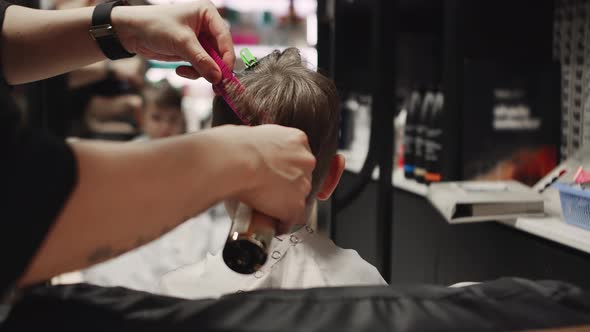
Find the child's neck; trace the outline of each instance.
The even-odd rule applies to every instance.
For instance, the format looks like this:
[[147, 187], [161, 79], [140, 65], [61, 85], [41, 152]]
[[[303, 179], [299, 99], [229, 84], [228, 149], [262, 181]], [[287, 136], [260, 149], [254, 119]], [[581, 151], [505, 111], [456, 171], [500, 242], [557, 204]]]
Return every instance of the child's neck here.
[[317, 231], [317, 201], [314, 199], [313, 201], [307, 204], [305, 211], [305, 215], [304, 219], [306, 220], [305, 224], [301, 224], [293, 225], [288, 233], [292, 233], [296, 232], [305, 226], [309, 226], [311, 228], [315, 231]]

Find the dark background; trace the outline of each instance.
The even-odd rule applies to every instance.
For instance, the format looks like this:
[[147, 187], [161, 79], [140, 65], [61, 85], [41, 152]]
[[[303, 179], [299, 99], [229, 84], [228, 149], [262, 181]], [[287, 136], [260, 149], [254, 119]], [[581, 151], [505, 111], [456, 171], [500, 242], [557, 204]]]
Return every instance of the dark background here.
[[[490, 109], [489, 94], [494, 85], [489, 80], [520, 81], [527, 90], [532, 109], [546, 119], [540, 132], [508, 138], [518, 144], [549, 144], [559, 147], [560, 95], [558, 68], [552, 59], [553, 0], [488, 1], [446, 0], [396, 1], [390, 16], [394, 22], [381, 32], [381, 44], [370, 38], [377, 13], [370, 11], [379, 1], [336, 1], [335, 22], [328, 19], [323, 20], [320, 8], [319, 64], [335, 78], [342, 93], [361, 92], [375, 96], [380, 92], [374, 85], [386, 83], [382, 88], [395, 106], [417, 87], [441, 88], [445, 96], [443, 176], [454, 181], [463, 178], [469, 159], [480, 158], [485, 139], [481, 139], [482, 127], [489, 126], [490, 113], [476, 114], [475, 108]], [[335, 243], [346, 248], [353, 248], [390, 278], [391, 283], [432, 283], [446, 285], [463, 281], [481, 281], [506, 276], [516, 276], [534, 279], [557, 279], [572, 282], [583, 287], [590, 287], [590, 255], [495, 222], [449, 225], [424, 198], [392, 188], [390, 179], [371, 180], [363, 173], [345, 172], [335, 197], [344, 197], [354, 191], [357, 195], [351, 204], [333, 209], [331, 229]], [[383, 121], [372, 129], [376, 137], [370, 149], [368, 163], [378, 164], [379, 153], [371, 150], [392, 137], [382, 128], [389, 123]], [[372, 56], [376, 51], [391, 68], [391, 82], [383, 81], [382, 76], [372, 65]], [[374, 105], [372, 117], [399, 111]], [[487, 142], [495, 142], [492, 136]]]

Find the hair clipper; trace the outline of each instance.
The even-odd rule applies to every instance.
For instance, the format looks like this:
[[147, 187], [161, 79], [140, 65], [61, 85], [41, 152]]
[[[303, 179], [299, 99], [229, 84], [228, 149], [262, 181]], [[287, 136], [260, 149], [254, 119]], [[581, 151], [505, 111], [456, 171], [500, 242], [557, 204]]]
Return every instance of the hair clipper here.
[[239, 202], [232, 221], [232, 225], [226, 242], [222, 254], [225, 264], [234, 271], [243, 274], [251, 274], [257, 271], [263, 266], [267, 259], [271, 241], [275, 234], [275, 220], [270, 217], [252, 209], [248, 206]]

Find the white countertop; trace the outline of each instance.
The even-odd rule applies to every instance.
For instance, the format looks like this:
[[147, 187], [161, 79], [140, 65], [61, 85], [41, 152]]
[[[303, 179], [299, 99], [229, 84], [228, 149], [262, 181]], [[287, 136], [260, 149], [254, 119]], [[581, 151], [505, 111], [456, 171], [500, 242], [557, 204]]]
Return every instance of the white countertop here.
[[522, 217], [512, 221], [500, 221], [500, 223], [510, 226], [522, 231], [547, 239], [590, 254], [590, 232], [582, 228], [575, 226], [566, 223], [562, 215], [558, 190], [549, 187], [543, 195], [545, 199], [544, 203], [546, 215], [545, 217]]
[[[550, 188], [545, 192], [545, 205], [546, 217], [525, 217], [509, 221], [496, 221], [508, 226], [587, 253], [590, 253], [590, 231], [574, 226], [567, 224], [562, 218], [559, 197], [557, 190]], [[368, 126], [358, 126], [355, 133], [355, 137], [350, 150], [338, 151], [346, 156], [346, 169], [357, 174], [361, 169], [365, 159], [368, 150], [369, 136], [369, 130]], [[406, 179], [401, 168], [397, 168], [394, 172], [392, 179], [393, 187], [424, 197], [428, 194], [428, 186]], [[553, 176], [561, 169], [557, 168], [537, 185], [535, 189], [542, 188], [542, 184]], [[379, 170], [377, 167], [372, 175], [373, 180], [378, 180]], [[581, 161], [575, 160], [574, 164], [588, 164]]]
[[[590, 232], [582, 228], [568, 224], [563, 219], [560, 212], [558, 193], [553, 189], [549, 189], [555, 191], [545, 202], [545, 209], [548, 215], [544, 217], [524, 217], [509, 221], [496, 221], [500, 223], [524, 232], [538, 236], [590, 254]], [[428, 190], [428, 186], [409, 180], [404, 177], [403, 170], [398, 168], [394, 172], [392, 179], [394, 187], [420, 196], [426, 197]], [[359, 168], [348, 169], [353, 172], [358, 172], [363, 163], [356, 162], [353, 165]], [[377, 168], [373, 173], [372, 179], [377, 180], [379, 171]]]
[[412, 193], [417, 195], [425, 197], [428, 192], [428, 186], [424, 184], [419, 183], [413, 180], [409, 180], [404, 177], [403, 168], [396, 168], [393, 174], [392, 181], [395, 188], [401, 189]]
[[547, 239], [578, 250], [588, 253], [590, 253], [590, 231], [565, 223], [562, 219], [554, 217], [543, 217], [541, 218], [520, 218], [514, 221], [500, 221], [500, 223], [510, 226], [522, 231]]

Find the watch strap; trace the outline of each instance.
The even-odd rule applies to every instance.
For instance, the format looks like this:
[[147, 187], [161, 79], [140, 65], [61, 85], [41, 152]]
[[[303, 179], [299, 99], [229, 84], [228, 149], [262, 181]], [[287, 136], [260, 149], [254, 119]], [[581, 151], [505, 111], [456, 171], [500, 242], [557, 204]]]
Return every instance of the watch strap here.
[[[95, 38], [96, 41], [99, 47], [106, 57], [112, 60], [131, 57], [135, 55], [126, 51], [120, 42], [114, 30], [110, 30], [112, 31]], [[111, 12], [114, 7], [120, 5], [127, 5], [126, 1], [114, 1], [98, 4], [93, 11], [92, 20], [92, 28], [94, 29], [98, 27], [108, 27], [112, 29], [111, 18]]]

